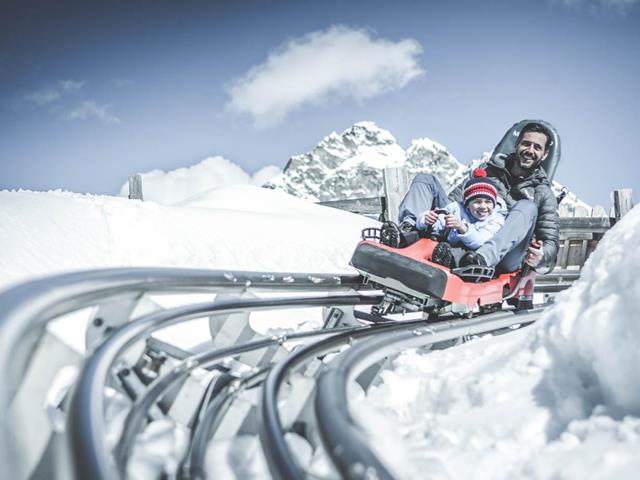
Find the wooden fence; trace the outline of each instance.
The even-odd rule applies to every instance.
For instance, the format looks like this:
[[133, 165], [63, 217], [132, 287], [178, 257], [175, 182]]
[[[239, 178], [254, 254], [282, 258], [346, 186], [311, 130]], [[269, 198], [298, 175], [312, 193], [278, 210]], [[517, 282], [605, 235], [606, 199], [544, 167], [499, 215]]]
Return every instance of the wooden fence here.
[[[609, 217], [603, 207], [594, 207], [590, 212], [584, 207], [580, 206], [571, 211], [567, 209], [560, 209], [561, 214], [570, 216], [560, 216], [560, 246], [554, 276], [562, 275], [574, 279], [573, 273], [579, 272], [588, 257], [595, 249], [599, 241], [608, 230], [633, 207], [633, 193], [631, 189], [620, 189], [613, 192], [613, 206]], [[397, 218], [401, 201], [409, 187], [409, 180], [406, 171], [403, 167], [384, 169], [383, 178], [385, 195], [381, 197], [376, 197], [320, 202], [320, 204], [376, 218], [382, 221]]]

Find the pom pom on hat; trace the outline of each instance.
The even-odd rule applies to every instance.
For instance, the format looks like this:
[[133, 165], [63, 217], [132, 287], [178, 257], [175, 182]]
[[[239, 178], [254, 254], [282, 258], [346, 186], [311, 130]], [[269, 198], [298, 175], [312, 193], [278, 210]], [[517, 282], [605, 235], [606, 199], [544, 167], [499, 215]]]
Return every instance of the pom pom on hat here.
[[487, 177], [487, 173], [485, 169], [480, 168], [476, 168], [473, 172], [473, 176], [476, 177]]

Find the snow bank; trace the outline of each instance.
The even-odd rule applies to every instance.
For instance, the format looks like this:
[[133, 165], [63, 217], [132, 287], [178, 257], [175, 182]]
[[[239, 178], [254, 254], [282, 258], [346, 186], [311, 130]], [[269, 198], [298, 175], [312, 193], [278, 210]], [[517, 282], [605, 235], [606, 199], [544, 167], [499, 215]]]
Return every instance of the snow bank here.
[[553, 393], [557, 408], [556, 413], [560, 422], [587, 416], [599, 404], [617, 418], [627, 415], [640, 416], [640, 326], [637, 315], [640, 310], [640, 255], [637, 250], [640, 243], [640, 207], [636, 207], [607, 233], [583, 269], [580, 281], [558, 298], [555, 308], [546, 316], [544, 328], [540, 335], [540, 342], [549, 351], [551, 364], [548, 373], [548, 386]]
[[[248, 184], [260, 186], [279, 174], [281, 170], [274, 166], [266, 166], [251, 176], [234, 163], [220, 156], [213, 156], [206, 159], [192, 166], [180, 168], [167, 172], [160, 170], [153, 170], [145, 173], [141, 173], [144, 199], [153, 201], [163, 205], [175, 205], [191, 197], [213, 189], [236, 184]], [[128, 197], [128, 182], [120, 188], [120, 196]]]
[[[636, 478], [640, 467], [640, 391], [640, 326], [637, 313], [640, 309], [640, 256], [637, 251], [640, 240], [640, 207], [636, 207], [606, 235], [585, 266], [581, 279], [556, 299], [556, 303], [536, 325], [504, 336], [479, 338], [455, 348], [427, 353], [412, 351], [403, 353], [393, 361], [392, 369], [382, 372], [382, 382], [369, 391], [366, 401], [377, 408], [379, 418], [367, 417], [366, 424], [374, 445], [383, 445], [379, 450], [398, 478], [413, 478], [421, 471], [421, 478], [452, 479], [456, 478], [489, 479], [531, 478], [535, 479]], [[376, 424], [395, 425], [401, 439], [389, 443]], [[363, 411], [362, 405], [355, 401], [353, 411]], [[407, 458], [411, 461], [397, 462], [396, 458]]]
[[281, 192], [247, 185], [235, 185], [206, 194], [192, 201], [191, 206], [175, 207], [163, 206], [151, 201], [140, 202], [117, 197], [86, 195], [64, 192], [0, 192], [0, 289], [11, 283], [37, 276], [73, 270], [133, 266], [169, 266], [191, 268], [332, 273], [336, 272], [355, 273], [347, 264], [363, 228], [377, 224], [372, 220], [346, 212], [316, 205]]

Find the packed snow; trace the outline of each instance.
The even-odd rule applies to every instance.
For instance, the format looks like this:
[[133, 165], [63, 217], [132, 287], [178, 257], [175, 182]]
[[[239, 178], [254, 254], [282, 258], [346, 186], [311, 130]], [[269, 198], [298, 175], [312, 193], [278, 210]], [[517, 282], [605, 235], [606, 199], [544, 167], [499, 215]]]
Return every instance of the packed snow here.
[[[369, 391], [363, 406], [375, 405], [377, 413], [366, 418], [373, 442], [400, 478], [469, 479], [531, 478], [535, 479], [636, 478], [640, 469], [640, 369], [640, 326], [637, 313], [640, 309], [640, 281], [637, 275], [640, 263], [637, 247], [640, 243], [640, 207], [636, 207], [606, 235], [585, 266], [580, 279], [569, 289], [556, 297], [556, 302], [536, 325], [499, 337], [478, 338], [457, 348], [427, 353], [407, 351], [394, 360], [392, 368], [382, 373], [382, 382]], [[352, 411], [362, 411], [358, 403]]]
[[348, 263], [353, 246], [360, 237], [361, 229], [372, 224], [370, 219], [346, 212], [313, 204], [281, 192], [240, 184], [214, 190], [197, 196], [177, 207], [101, 195], [84, 195], [67, 192], [0, 191], [0, 270], [4, 273], [0, 279], [0, 287], [36, 276], [89, 268], [144, 266], [162, 266], [217, 269], [333, 273], [355, 273]]
[[[640, 380], [640, 324], [636, 321], [640, 305], [640, 255], [640, 208], [636, 207], [607, 233], [572, 288], [558, 296], [540, 323], [500, 337], [481, 337], [454, 348], [426, 353], [412, 349], [398, 356], [367, 395], [353, 395], [353, 409], [367, 426], [374, 445], [399, 478], [495, 478], [569, 479], [598, 478], [636, 478], [640, 467], [640, 392], [636, 386]], [[352, 273], [349, 260], [362, 228], [377, 224], [371, 219], [313, 204], [276, 190], [263, 189], [245, 183], [206, 191], [181, 200], [179, 206], [168, 206], [152, 201], [136, 201], [115, 197], [58, 192], [0, 191], [0, 289], [34, 277], [81, 269], [126, 266], [163, 266], [245, 270]], [[228, 475], [240, 465], [248, 478], [264, 478], [266, 467], [259, 455], [249, 464], [245, 452], [258, 452], [256, 439], [243, 439], [210, 452], [209, 464]], [[146, 433], [161, 451], [179, 451], [180, 434], [160, 423]], [[316, 472], [323, 472], [327, 466], [308, 452], [304, 454]], [[153, 475], [167, 466], [144, 463], [135, 465]]]
[[[250, 175], [234, 163], [220, 156], [213, 156], [205, 159], [189, 167], [182, 167], [166, 172], [157, 169], [147, 172], [139, 173], [143, 187], [143, 198], [164, 205], [177, 205], [193, 196], [205, 193], [213, 189], [238, 184], [247, 184], [260, 186], [280, 174], [281, 170], [274, 166], [267, 166]], [[129, 182], [123, 184], [120, 190], [120, 195], [127, 198], [129, 194]]]

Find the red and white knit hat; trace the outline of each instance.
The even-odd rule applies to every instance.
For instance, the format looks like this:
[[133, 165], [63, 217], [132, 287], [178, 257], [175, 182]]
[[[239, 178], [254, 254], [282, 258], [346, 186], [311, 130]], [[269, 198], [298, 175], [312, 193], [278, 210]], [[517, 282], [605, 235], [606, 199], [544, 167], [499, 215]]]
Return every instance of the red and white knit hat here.
[[497, 189], [491, 180], [487, 176], [487, 172], [483, 169], [479, 168], [473, 171], [474, 178], [470, 179], [465, 185], [463, 193], [463, 198], [465, 207], [471, 201], [476, 198], [482, 197], [491, 200], [495, 207], [497, 194]]

